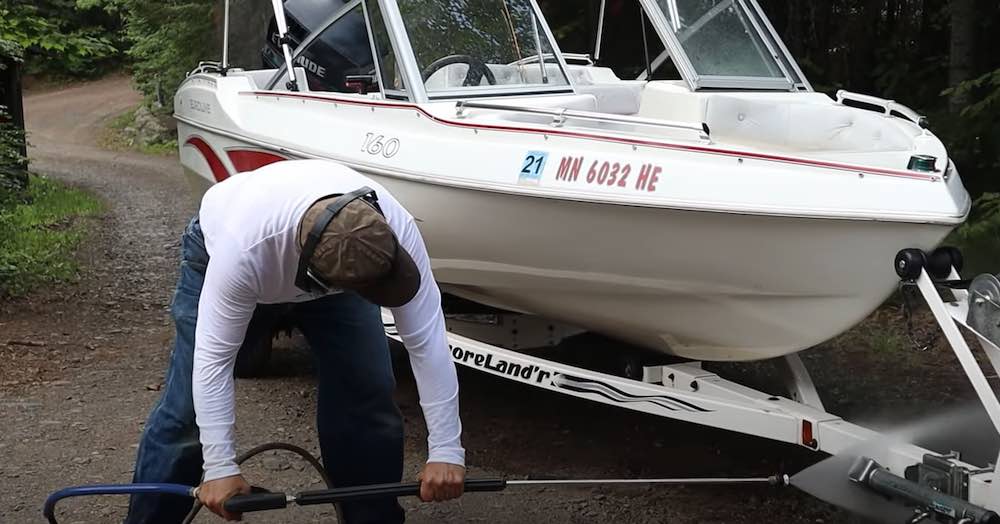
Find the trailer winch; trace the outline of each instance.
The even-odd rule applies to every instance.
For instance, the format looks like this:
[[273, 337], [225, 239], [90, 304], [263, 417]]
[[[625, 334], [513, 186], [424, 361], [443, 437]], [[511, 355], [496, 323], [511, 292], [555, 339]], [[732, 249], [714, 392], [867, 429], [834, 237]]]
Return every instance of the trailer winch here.
[[910, 523], [916, 523], [931, 519], [944, 520], [957, 524], [1000, 524], [1000, 515], [992, 511], [982, 508], [962, 499], [896, 475], [891, 472], [870, 458], [860, 456], [851, 469], [848, 475], [851, 480], [881, 495], [916, 507], [916, 512]]

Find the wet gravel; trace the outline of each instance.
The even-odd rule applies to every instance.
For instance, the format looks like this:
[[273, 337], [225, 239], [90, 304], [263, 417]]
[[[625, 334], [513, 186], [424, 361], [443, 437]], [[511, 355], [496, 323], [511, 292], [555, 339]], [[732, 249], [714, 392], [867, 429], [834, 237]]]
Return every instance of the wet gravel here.
[[[40, 508], [46, 494], [69, 484], [128, 481], [143, 421], [159, 394], [173, 332], [167, 309], [176, 276], [177, 238], [196, 207], [175, 159], [103, 151], [93, 144], [107, 121], [139, 102], [127, 79], [113, 78], [64, 90], [30, 95], [26, 102], [34, 170], [99, 194], [109, 207], [80, 254], [84, 269], [79, 282], [37, 293], [29, 298], [0, 304], [0, 496], [0, 523], [41, 522]], [[618, 410], [558, 396], [461, 369], [463, 422], [472, 476], [543, 477], [586, 477], [755, 476], [800, 469], [818, 458], [802, 450], [753, 438]], [[465, 498], [436, 506], [406, 501], [411, 522], [587, 523], [624, 522], [648, 523], [761, 522], [821, 523], [850, 521], [850, 516], [793, 490], [726, 488], [531, 488]], [[295, 340], [284, 340], [271, 378], [238, 381], [239, 441], [243, 450], [266, 441], [286, 441], [317, 450], [314, 432], [314, 382], [309, 356]], [[859, 413], [872, 412], [871, 403], [889, 411], [925, 388], [913, 383], [881, 399], [875, 378], [854, 387], [846, 379], [865, 365], [864, 354], [843, 352], [830, 356], [810, 356], [809, 361], [825, 368], [818, 378], [821, 387], [835, 386], [833, 404]], [[318, 487], [318, 480], [303, 462], [281, 455], [267, 455], [247, 468], [251, 482], [282, 491]], [[424, 455], [424, 429], [412, 378], [405, 366], [399, 369], [398, 401], [407, 421], [407, 475], [415, 476]], [[121, 520], [126, 501], [120, 497], [67, 501], [61, 511], [63, 522], [113, 522]], [[332, 510], [324, 506], [248, 517], [251, 522], [335, 522]], [[967, 399], [967, 391], [949, 374], [938, 381]], [[912, 365], [934, 376], [930, 361], [921, 360]], [[198, 522], [215, 521], [205, 514]]]

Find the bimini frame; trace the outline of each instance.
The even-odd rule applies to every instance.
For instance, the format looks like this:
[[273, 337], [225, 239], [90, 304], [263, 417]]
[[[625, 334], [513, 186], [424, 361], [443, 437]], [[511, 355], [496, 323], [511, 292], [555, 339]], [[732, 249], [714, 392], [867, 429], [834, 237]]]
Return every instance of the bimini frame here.
[[[908, 468], [944, 461], [950, 468], [946, 485], [958, 486], [956, 495], [988, 509], [1000, 512], [1000, 473], [994, 464], [976, 466], [960, 461], [956, 455], [941, 455], [905, 442], [896, 442], [877, 432], [849, 422], [826, 411], [805, 366], [797, 355], [786, 356], [784, 374], [791, 393], [789, 398], [774, 396], [741, 385], [704, 370], [698, 362], [643, 368], [642, 380], [634, 380], [567, 365], [506, 349], [480, 341], [485, 338], [497, 339], [502, 333], [494, 333], [484, 337], [483, 325], [475, 326], [476, 338], [455, 333], [462, 330], [461, 322], [450, 321], [448, 338], [453, 359], [458, 364], [503, 378], [566, 395], [653, 415], [752, 435], [799, 446], [833, 455], [853, 454], [861, 447], [867, 455], [878, 455], [875, 449], [883, 449], [875, 459], [897, 475], [903, 476]], [[1000, 347], [967, 326], [967, 291], [954, 291], [956, 303], [944, 303], [931, 278], [924, 270], [915, 283], [926, 301], [970, 380], [996, 431], [1000, 434], [1000, 403], [959, 329], [960, 325], [976, 334], [995, 371], [1000, 372]], [[383, 311], [383, 319], [388, 337], [400, 340], [389, 311]], [[530, 323], [517, 325], [518, 337], [530, 337]], [[543, 323], [541, 329], [551, 338], [551, 327]], [[960, 278], [955, 270], [951, 279]]]

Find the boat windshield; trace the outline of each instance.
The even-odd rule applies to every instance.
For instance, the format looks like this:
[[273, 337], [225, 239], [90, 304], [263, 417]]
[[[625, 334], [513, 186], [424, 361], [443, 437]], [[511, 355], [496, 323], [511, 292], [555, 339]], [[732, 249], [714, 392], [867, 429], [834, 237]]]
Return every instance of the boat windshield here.
[[807, 84], [757, 4], [752, 0], [641, 0], [674, 56], [684, 62], [696, 87], [746, 88], [771, 88], [786, 89]]
[[556, 52], [543, 21], [537, 17], [530, 0], [398, 0], [398, 4], [415, 57], [428, 93], [432, 97], [464, 96], [473, 90], [487, 90], [509, 92], [536, 92], [568, 87], [569, 83], [565, 72], [557, 59]]
[[709, 76], [738, 76], [780, 78], [785, 76], [771, 52], [767, 48], [748, 15], [735, 0], [657, 0], [658, 5], [666, 18], [669, 26], [673, 30], [698, 74]]

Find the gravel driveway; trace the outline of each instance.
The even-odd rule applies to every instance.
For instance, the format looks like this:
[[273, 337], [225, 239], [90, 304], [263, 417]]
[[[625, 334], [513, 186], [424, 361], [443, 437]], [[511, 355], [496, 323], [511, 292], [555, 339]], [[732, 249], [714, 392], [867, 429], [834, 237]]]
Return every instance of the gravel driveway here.
[[[30, 96], [26, 99], [34, 170], [92, 191], [108, 203], [108, 210], [80, 254], [84, 269], [80, 282], [0, 305], [0, 486], [0, 523], [38, 522], [45, 494], [68, 484], [129, 481], [137, 442], [148, 410], [158, 397], [173, 332], [167, 309], [174, 284], [179, 234], [195, 208], [176, 159], [103, 151], [94, 142], [109, 119], [133, 107], [139, 100], [126, 78], [114, 78]], [[611, 477], [757, 475], [796, 470], [817, 457], [784, 445], [609, 408], [524, 387], [462, 369], [462, 410], [471, 476]], [[715, 522], [843, 522], [849, 516], [792, 490], [738, 489], [560, 489], [515, 489], [502, 494], [474, 495], [443, 505], [422, 505], [406, 500], [411, 522], [581, 523], [586, 522], [690, 523]], [[266, 441], [286, 441], [317, 450], [314, 432], [314, 381], [309, 356], [292, 340], [278, 355], [273, 378], [238, 381], [239, 441], [243, 450]], [[852, 373], [830, 371], [859, 355], [847, 353], [825, 360], [819, 386], [834, 386], [832, 404], [856, 412], [890, 409], [922, 387], [909, 381], [872, 409], [871, 380], [852, 387], [839, 379]], [[247, 469], [251, 482], [275, 489], [291, 490], [318, 486], [316, 477], [297, 459], [268, 455]], [[399, 369], [398, 399], [407, 421], [407, 475], [415, 475], [424, 455], [425, 431], [409, 369]], [[68, 501], [62, 507], [63, 522], [113, 522], [121, 518], [126, 502], [121, 497]], [[335, 522], [331, 508], [321, 507], [247, 517], [252, 522]], [[939, 388], [957, 398], [967, 398], [967, 390], [949, 374]], [[921, 360], [914, 365], [926, 371], [928, 364]], [[205, 514], [199, 522], [215, 521]], [[885, 373], [900, 373], [887, 365]]]

